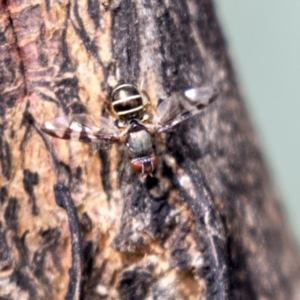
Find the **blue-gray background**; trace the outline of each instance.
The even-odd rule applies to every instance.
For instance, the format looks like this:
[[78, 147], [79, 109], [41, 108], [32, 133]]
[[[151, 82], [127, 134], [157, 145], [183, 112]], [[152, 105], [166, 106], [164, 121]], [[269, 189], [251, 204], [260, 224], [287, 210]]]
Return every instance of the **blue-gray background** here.
[[269, 171], [285, 212], [286, 219], [289, 223], [293, 235], [297, 240], [299, 250], [300, 242], [300, 1], [292, 0], [252, 0], [248, 1], [234, 0], [214, 0], [216, 10], [223, 33], [225, 37], [233, 65], [249, 113], [258, 136]]

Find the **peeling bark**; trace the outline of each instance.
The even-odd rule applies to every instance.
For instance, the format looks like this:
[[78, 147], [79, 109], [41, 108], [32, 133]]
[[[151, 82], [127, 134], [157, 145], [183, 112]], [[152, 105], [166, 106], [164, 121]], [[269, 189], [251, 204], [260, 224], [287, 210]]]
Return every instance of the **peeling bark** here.
[[[226, 47], [216, 20], [211, 1], [207, 0], [155, 1], [135, 0], [95, 1], [25, 1], [10, 0], [0, 2], [0, 208], [0, 297], [4, 299], [258, 299], [296, 299], [300, 292], [299, 280], [300, 272], [299, 257], [289, 236], [254, 134], [238, 90], [226, 51]], [[181, 92], [190, 87], [212, 85], [219, 90], [219, 98], [200, 114], [180, 124], [157, 138], [156, 149], [160, 163], [152, 178], [131, 173], [126, 149], [117, 145], [108, 150], [101, 149], [95, 156], [87, 144], [54, 139], [41, 133], [40, 124], [57, 116], [83, 112], [98, 116], [106, 114], [104, 107], [113, 87], [120, 80], [143, 86], [155, 108], [159, 100]]]

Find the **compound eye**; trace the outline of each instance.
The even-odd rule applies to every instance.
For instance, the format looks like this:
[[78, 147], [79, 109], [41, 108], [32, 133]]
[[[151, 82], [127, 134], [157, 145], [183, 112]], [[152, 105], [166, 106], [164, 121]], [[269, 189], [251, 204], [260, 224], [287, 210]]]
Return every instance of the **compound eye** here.
[[153, 172], [156, 168], [158, 164], [158, 160], [157, 156], [152, 156], [148, 157], [145, 157], [137, 159], [132, 160], [131, 162], [131, 166], [134, 172], [144, 174], [149, 174]]
[[132, 161], [131, 164], [132, 170], [137, 173], [143, 173], [143, 162], [140, 160], [134, 160], [136, 161]]

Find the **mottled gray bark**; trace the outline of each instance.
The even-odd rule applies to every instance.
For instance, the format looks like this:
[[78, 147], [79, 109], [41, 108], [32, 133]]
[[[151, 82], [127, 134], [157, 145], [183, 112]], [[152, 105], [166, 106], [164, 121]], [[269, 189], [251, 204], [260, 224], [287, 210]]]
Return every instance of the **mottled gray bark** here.
[[[155, 1], [142, 0], [106, 1], [12, 1], [0, 2], [0, 98], [0, 167], [0, 295], [1, 299], [142, 299], [294, 299], [300, 294], [299, 276], [300, 270], [299, 257], [289, 236], [254, 134], [237, 87], [211, 1], [207, 0]], [[140, 176], [131, 172], [126, 148], [117, 145], [94, 155], [88, 145], [50, 138], [40, 131], [40, 124], [59, 115], [85, 112], [98, 116], [105, 113], [104, 104], [116, 82], [121, 79], [138, 85], [142, 82], [153, 106], [161, 99], [181, 94], [186, 88], [211, 85], [219, 90], [218, 99], [198, 115], [180, 124], [156, 138], [156, 152], [161, 162], [152, 177]]]

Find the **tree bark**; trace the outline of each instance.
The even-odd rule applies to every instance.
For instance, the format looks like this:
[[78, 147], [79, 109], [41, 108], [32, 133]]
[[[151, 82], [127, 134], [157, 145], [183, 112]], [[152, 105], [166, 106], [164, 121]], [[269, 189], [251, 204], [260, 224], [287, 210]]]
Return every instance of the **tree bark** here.
[[[296, 299], [300, 294], [300, 270], [299, 257], [287, 230], [252, 128], [239, 93], [211, 1], [207, 0], [156, 1], [138, 0], [70, 1], [9, 0], [1, 1], [0, 84], [0, 162], [1, 170], [0, 208], [0, 299], [289, 299]], [[104, 104], [119, 79], [142, 86], [148, 94], [154, 107], [160, 99], [181, 93], [189, 87], [212, 85], [219, 90], [218, 99], [200, 114], [178, 125], [168, 132], [157, 137], [156, 151], [160, 160], [159, 165], [152, 178], [133, 174], [130, 168], [127, 148], [117, 145], [108, 150], [101, 149], [95, 156], [88, 144], [55, 139], [45, 135], [39, 128], [42, 123], [57, 116], [83, 112], [98, 116], [106, 114]]]

